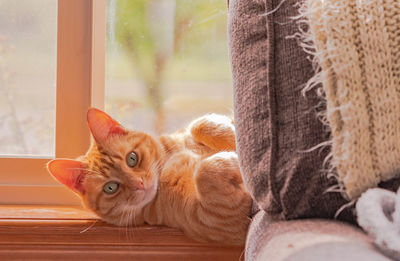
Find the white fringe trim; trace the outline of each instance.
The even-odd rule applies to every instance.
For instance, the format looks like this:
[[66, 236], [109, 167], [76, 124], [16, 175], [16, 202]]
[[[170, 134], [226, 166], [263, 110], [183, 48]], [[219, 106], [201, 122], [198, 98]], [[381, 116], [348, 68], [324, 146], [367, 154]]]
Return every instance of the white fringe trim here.
[[[322, 13], [323, 0], [306, 0], [302, 3], [299, 3], [299, 15], [291, 18], [297, 23], [299, 30], [296, 34], [287, 37], [292, 39], [296, 39], [305, 52], [310, 55], [309, 59], [311, 60], [315, 74], [305, 85], [301, 93], [305, 97], [307, 92], [314, 90], [321, 99], [317, 109], [317, 117], [325, 127], [327, 132], [331, 132], [331, 129], [328, 118], [328, 113], [326, 108], [327, 104], [327, 99], [323, 84], [324, 82], [329, 80], [329, 78], [333, 71], [332, 67], [328, 66], [322, 66], [323, 63], [333, 58], [329, 53], [335, 53], [331, 50], [317, 50], [315, 38], [317, 37], [312, 30], [312, 28], [323, 28], [323, 15], [317, 15], [318, 13]], [[346, 192], [345, 186], [340, 179], [336, 170], [337, 162], [334, 157], [332, 136], [329, 140], [321, 143], [305, 151], [308, 152], [321, 148], [330, 148], [330, 152], [323, 161], [322, 172], [326, 174], [328, 179], [334, 178], [337, 184], [327, 189], [324, 193], [340, 193], [346, 200], [350, 200]], [[353, 200], [340, 207], [335, 214], [336, 219], [345, 208], [354, 205], [355, 201]], [[330, 108], [329, 113], [333, 113], [336, 111], [340, 110], [344, 107], [338, 107], [336, 108]], [[312, 17], [318, 17], [318, 19], [314, 19], [312, 25], [309, 19]]]

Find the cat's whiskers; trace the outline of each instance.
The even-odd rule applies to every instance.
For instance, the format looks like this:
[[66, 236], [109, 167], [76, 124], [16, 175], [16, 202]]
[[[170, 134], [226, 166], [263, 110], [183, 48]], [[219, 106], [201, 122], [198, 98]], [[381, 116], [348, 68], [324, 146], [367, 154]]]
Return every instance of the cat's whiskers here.
[[133, 209], [133, 222], [135, 228], [137, 226], [136, 221], [136, 209]]
[[124, 204], [120, 215], [120, 226], [125, 226], [126, 222], [126, 218], [127, 212], [128, 207], [126, 203], [125, 206]]
[[129, 207], [128, 207], [126, 216], [125, 227], [127, 239], [130, 240], [130, 235], [129, 231], [130, 223], [130, 216], [131, 212]]
[[80, 230], [80, 234], [87, 232], [87, 231], [93, 227], [94, 227], [94, 226], [97, 222], [97, 220], [95, 220], [90, 226], [86, 228], [81, 231]]
[[128, 225], [127, 227], [128, 211], [126, 210], [129, 210], [127, 203], [125, 206], [124, 204], [123, 210], [121, 215], [120, 224], [122, 226], [124, 226], [125, 234], [125, 236], [128, 240]]
[[131, 235], [130, 231], [132, 232], [132, 236], [134, 236], [134, 230], [132, 229], [135, 225], [136, 227], [136, 221], [135, 217], [137, 208], [135, 207], [131, 207], [129, 203], [131, 198], [127, 199], [128, 203], [124, 208], [124, 224], [126, 235], [129, 241], [131, 239]]
[[130, 230], [132, 233], [133, 238], [134, 236], [134, 232], [135, 232], [134, 230], [136, 226], [136, 208], [134, 208], [130, 210], [130, 221], [128, 225], [130, 225]]

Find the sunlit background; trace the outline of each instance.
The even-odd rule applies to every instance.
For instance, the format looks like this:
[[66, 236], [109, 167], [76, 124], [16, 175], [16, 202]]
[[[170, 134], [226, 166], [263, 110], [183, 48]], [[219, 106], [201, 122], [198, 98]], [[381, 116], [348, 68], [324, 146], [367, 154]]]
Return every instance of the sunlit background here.
[[192, 119], [204, 114], [214, 112], [232, 115], [232, 88], [228, 54], [226, 26], [227, 22], [227, 9], [226, 0], [108, 0], [107, 28], [106, 111], [119, 120], [127, 127], [145, 131], [154, 134], [162, 132], [171, 132], [183, 127]]
[[[227, 11], [226, 0], [107, 0], [106, 100], [106, 111], [122, 123], [126, 127], [154, 134], [174, 131], [186, 126], [189, 121], [201, 115], [213, 112], [232, 115], [232, 88], [227, 45]], [[0, 0], [0, 155], [19, 156], [25, 155], [42, 156], [54, 155], [55, 126], [56, 76], [57, 0]]]
[[57, 21], [57, 0], [42, 0], [38, 1], [26, 0], [0, 0], [0, 155], [24, 155], [41, 156], [54, 155], [55, 137], [56, 75]]

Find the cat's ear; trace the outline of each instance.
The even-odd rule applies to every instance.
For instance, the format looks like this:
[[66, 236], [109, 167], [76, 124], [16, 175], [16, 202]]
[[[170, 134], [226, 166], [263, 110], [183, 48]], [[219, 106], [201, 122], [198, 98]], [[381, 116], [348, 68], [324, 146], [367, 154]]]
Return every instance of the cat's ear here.
[[89, 108], [87, 115], [87, 119], [89, 127], [93, 136], [96, 141], [102, 143], [110, 136], [116, 134], [125, 134], [126, 130], [116, 121], [109, 116], [109, 115], [102, 111], [94, 108]]
[[74, 191], [80, 194], [84, 194], [84, 189], [82, 183], [83, 179], [85, 175], [85, 167], [82, 162], [74, 160], [62, 159], [56, 159], [51, 161], [47, 164], [47, 168], [54, 178]]

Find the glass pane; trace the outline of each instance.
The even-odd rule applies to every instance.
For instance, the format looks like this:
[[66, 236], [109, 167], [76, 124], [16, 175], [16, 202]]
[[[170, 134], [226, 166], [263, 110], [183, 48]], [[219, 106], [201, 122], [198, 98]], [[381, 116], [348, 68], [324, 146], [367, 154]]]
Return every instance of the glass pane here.
[[108, 0], [107, 23], [106, 90], [106, 110], [127, 127], [145, 131], [153, 134], [165, 131], [172, 132], [186, 125], [193, 118], [212, 112], [232, 115], [232, 103], [233, 99], [231, 75], [230, 71], [226, 28], [227, 20], [227, 11], [226, 0]]
[[55, 139], [54, 134], [55, 130], [56, 60], [57, 16], [57, 0], [0, 0], [0, 156], [34, 156], [38, 157], [54, 155]]

